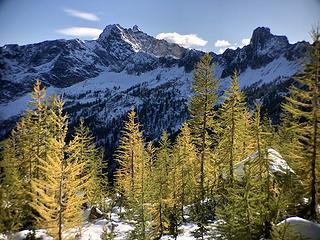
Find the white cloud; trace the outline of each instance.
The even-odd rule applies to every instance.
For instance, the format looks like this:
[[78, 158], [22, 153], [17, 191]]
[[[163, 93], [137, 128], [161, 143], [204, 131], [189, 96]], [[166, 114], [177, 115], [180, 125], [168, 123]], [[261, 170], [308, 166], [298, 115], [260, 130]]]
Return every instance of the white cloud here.
[[249, 45], [250, 43], [250, 38], [244, 38], [246, 39], [242, 39], [242, 44], [245, 45]]
[[71, 27], [69, 28], [59, 29], [55, 31], [61, 34], [76, 37], [83, 37], [96, 38], [101, 34], [103, 30], [95, 28], [81, 27]]
[[100, 20], [98, 16], [92, 13], [79, 11], [74, 9], [64, 9], [64, 10], [68, 15], [80, 18], [85, 20], [94, 21], [98, 21]]
[[225, 48], [222, 49], [222, 48], [218, 50], [218, 53], [221, 54], [227, 49]]
[[178, 33], [174, 32], [170, 33], [161, 33], [156, 36], [157, 39], [163, 39], [168, 41], [169, 42], [175, 43], [188, 48], [194, 46], [205, 46], [207, 43], [207, 41], [198, 37], [196, 34], [192, 34], [182, 35]]
[[246, 38], [241, 40], [241, 44], [236, 43], [232, 43], [232, 44], [227, 40], [217, 40], [214, 45], [217, 49], [217, 53], [221, 54], [227, 49], [231, 49], [235, 50], [235, 49], [244, 47], [246, 45], [250, 44], [250, 38]]
[[227, 49], [233, 49], [233, 50], [237, 49], [236, 43], [235, 45], [222, 48], [221, 48], [217, 51], [221, 54]]
[[227, 47], [231, 45], [229, 42], [230, 41], [224, 40], [217, 40], [214, 45], [216, 47]]

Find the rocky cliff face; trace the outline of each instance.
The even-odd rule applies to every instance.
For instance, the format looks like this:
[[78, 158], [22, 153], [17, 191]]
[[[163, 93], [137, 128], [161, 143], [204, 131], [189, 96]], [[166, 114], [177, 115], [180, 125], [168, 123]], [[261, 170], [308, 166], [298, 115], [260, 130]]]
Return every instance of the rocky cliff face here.
[[[22, 46], [14, 45], [6, 45], [0, 48], [0, 134], [1, 138], [6, 136], [24, 110], [35, 79], [39, 79], [46, 85], [48, 93], [64, 94], [66, 103], [65, 108], [69, 115], [72, 124], [77, 124], [81, 115], [97, 137], [97, 142], [105, 147], [107, 153], [112, 153], [114, 147], [118, 140], [120, 130], [127, 111], [133, 106], [137, 108], [139, 119], [144, 127], [145, 136], [149, 139], [154, 139], [160, 136], [162, 130], [166, 130], [170, 133], [175, 132], [188, 117], [187, 108], [187, 101], [192, 93], [191, 88], [192, 75], [195, 65], [204, 53], [193, 49], [186, 49], [178, 45], [154, 38], [143, 32], [136, 26], [126, 29], [117, 24], [107, 26], [97, 40], [87, 41], [75, 40], [56, 40]], [[278, 109], [272, 107], [272, 101], [277, 101], [277, 105], [287, 91], [286, 86], [290, 83], [292, 76], [302, 70], [302, 63], [309, 57], [309, 44], [305, 42], [290, 44], [285, 36], [276, 36], [270, 33], [270, 29], [261, 27], [253, 31], [250, 44], [235, 50], [228, 49], [221, 55], [210, 53], [213, 57], [215, 65], [215, 75], [221, 79], [221, 91], [228, 85], [232, 72], [237, 68], [241, 86], [247, 91], [249, 103], [258, 98], [276, 117]]]

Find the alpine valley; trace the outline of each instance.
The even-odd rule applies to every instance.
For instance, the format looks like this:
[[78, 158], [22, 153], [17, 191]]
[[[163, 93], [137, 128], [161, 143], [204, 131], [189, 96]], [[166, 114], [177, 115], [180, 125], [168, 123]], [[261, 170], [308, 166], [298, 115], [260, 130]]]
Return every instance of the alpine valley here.
[[[107, 157], [111, 155], [117, 145], [123, 122], [129, 110], [134, 106], [137, 112], [139, 120], [143, 126], [145, 137], [149, 140], [158, 139], [162, 131], [166, 130], [169, 134], [174, 134], [188, 117], [187, 105], [188, 99], [192, 94], [191, 84], [193, 72], [196, 64], [205, 53], [197, 50], [184, 48], [176, 44], [154, 38], [140, 30], [137, 26], [127, 29], [116, 24], [107, 26], [97, 40], [83, 41], [77, 39], [69, 40], [55, 40], [21, 46], [15, 45], [6, 45], [0, 48], [0, 135], [1, 139], [5, 138], [18, 120], [24, 110], [28, 107], [27, 103], [35, 80], [39, 78], [47, 90], [47, 94], [56, 93], [63, 96], [65, 103], [65, 109], [69, 117], [69, 123], [73, 125], [77, 124], [82, 116], [96, 138], [97, 143], [105, 148]], [[305, 42], [289, 43], [287, 37], [273, 35], [268, 28], [260, 27], [253, 31], [250, 44], [236, 50], [228, 49], [222, 54], [209, 53], [213, 57], [215, 76], [220, 79], [220, 96], [229, 83], [234, 69], [238, 71], [240, 85], [246, 94], [248, 103], [252, 107], [256, 101], [263, 105], [262, 111], [268, 113], [275, 123], [279, 120], [280, 104], [293, 81], [293, 76], [303, 70], [304, 63], [310, 58], [309, 43]]]

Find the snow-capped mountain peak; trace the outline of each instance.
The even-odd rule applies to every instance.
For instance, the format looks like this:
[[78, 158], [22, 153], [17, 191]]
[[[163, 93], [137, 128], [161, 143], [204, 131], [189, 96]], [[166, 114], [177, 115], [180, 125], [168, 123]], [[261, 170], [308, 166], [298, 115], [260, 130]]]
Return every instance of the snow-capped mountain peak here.
[[135, 25], [132, 27], [132, 31], [135, 32], [141, 32], [141, 29], [136, 25]]
[[[98, 142], [108, 147], [111, 143], [116, 144], [122, 120], [133, 104], [137, 107], [139, 118], [144, 127], [146, 133], [151, 139], [159, 136], [162, 130], [166, 130], [170, 133], [178, 129], [188, 116], [187, 107], [188, 97], [192, 94], [191, 85], [193, 70], [204, 52], [193, 49], [187, 49], [173, 43], [157, 39], [140, 30], [137, 25], [127, 29], [115, 23], [106, 27], [97, 40], [83, 41], [77, 39], [48, 41], [23, 46], [9, 45], [0, 48], [0, 137], [5, 136], [14, 125], [22, 111], [27, 107], [26, 102], [29, 98], [35, 79], [39, 79], [46, 85], [49, 93], [64, 93], [66, 101], [66, 110], [69, 114], [71, 122], [76, 122], [82, 116], [92, 123], [91, 130], [96, 133]], [[301, 63], [308, 54], [308, 43], [304, 42], [289, 44], [286, 37], [272, 35], [269, 28], [257, 28], [253, 33], [250, 44], [235, 50], [230, 49], [219, 55], [211, 52], [215, 66], [215, 75], [221, 79], [221, 86], [229, 81], [234, 69], [238, 69], [241, 86], [257, 89], [264, 84], [281, 84], [289, 79], [296, 73], [301, 70]], [[276, 88], [272, 86], [273, 94], [277, 94]], [[263, 103], [265, 96], [258, 96]], [[264, 86], [263, 95], [268, 92]]]
[[117, 24], [108, 25], [103, 31], [99, 37], [98, 41], [101, 45], [110, 50], [113, 51], [119, 50], [119, 48], [126, 49], [123, 53], [126, 53], [126, 57], [130, 56], [132, 52], [145, 52], [149, 54], [153, 55], [157, 57], [164, 57], [170, 55], [176, 58], [181, 58], [186, 49], [176, 44], [171, 43], [161, 40], [159, 40], [141, 31], [137, 25], [135, 25], [131, 28], [126, 29]]
[[105, 27], [103, 31], [100, 35], [98, 39], [100, 40], [98, 41], [105, 41], [112, 35], [121, 33], [124, 29], [118, 24], [110, 24]]
[[[113, 24], [105, 27], [105, 28], [98, 38], [98, 42], [102, 44], [104, 46], [108, 47], [108, 45], [119, 45], [119, 47], [125, 47], [129, 50], [128, 54], [130, 54], [130, 50], [134, 52], [137, 52], [141, 50], [141, 47], [137, 38], [130, 29], [126, 29], [122, 27], [118, 24]], [[111, 49], [114, 51], [117, 49]], [[116, 47], [118, 46], [113, 46]]]
[[288, 40], [286, 36], [278, 36], [271, 34], [271, 32], [269, 28], [263, 27], [257, 27], [253, 32], [250, 42], [250, 44], [257, 55], [263, 55], [267, 53], [271, 55], [272, 55], [273, 52], [281, 50], [286, 48], [289, 44]]

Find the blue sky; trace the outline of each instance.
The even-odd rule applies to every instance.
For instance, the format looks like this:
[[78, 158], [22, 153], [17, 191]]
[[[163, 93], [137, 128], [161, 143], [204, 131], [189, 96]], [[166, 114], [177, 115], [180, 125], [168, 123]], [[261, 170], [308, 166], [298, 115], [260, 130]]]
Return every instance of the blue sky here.
[[52, 39], [69, 38], [91, 39], [96, 38], [106, 25], [116, 23], [128, 28], [136, 24], [145, 32], [153, 36], [176, 42], [187, 47], [191, 47], [207, 51], [221, 52], [227, 47], [235, 47], [247, 44], [254, 29], [259, 26], [265, 26], [270, 28], [272, 33], [287, 36], [290, 42], [305, 40], [310, 41], [309, 33], [312, 27], [320, 23], [320, 0], [157, 0], [67, 0], [63, 1], [55, 0], [0, 0], [0, 45], [12, 43], [25, 44], [38, 42]]

